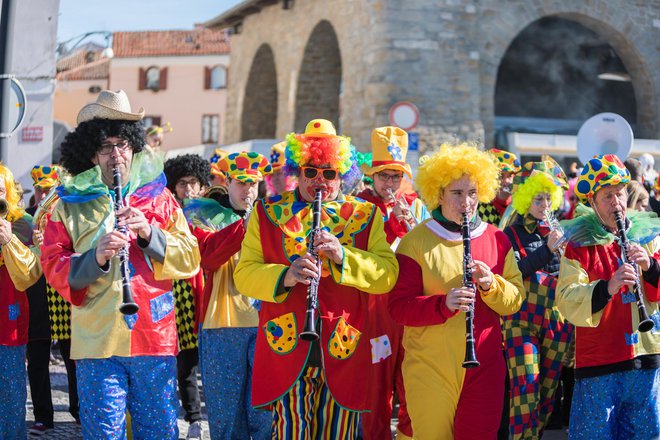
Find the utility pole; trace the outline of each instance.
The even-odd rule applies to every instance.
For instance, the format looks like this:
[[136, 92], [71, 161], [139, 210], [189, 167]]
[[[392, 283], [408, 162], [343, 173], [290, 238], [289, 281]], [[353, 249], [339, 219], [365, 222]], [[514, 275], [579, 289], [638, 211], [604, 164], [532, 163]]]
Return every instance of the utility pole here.
[[16, 0], [2, 0], [0, 11], [0, 162], [7, 164], [9, 155], [10, 119], [10, 92], [12, 73], [12, 49], [14, 30], [14, 24]]

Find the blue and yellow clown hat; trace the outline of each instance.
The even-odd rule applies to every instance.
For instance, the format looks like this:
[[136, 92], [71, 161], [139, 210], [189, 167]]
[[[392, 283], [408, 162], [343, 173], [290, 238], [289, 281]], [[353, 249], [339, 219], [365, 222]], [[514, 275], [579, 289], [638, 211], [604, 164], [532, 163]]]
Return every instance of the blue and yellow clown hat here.
[[630, 181], [630, 173], [618, 157], [613, 154], [595, 156], [587, 162], [583, 169], [581, 174], [578, 179], [574, 189], [575, 193], [580, 201], [589, 207], [589, 200], [593, 198], [596, 192], [602, 188], [622, 184], [627, 185]]
[[218, 161], [228, 156], [228, 152], [220, 148], [216, 148], [213, 154], [209, 160], [211, 164], [211, 170], [212, 174], [220, 176], [224, 175], [223, 171], [218, 168]]
[[60, 175], [60, 169], [58, 166], [54, 165], [47, 166], [35, 165], [31, 171], [31, 176], [33, 180], [33, 186], [37, 187], [41, 189], [49, 189], [58, 184]]
[[521, 168], [521, 164], [519, 160], [516, 155], [510, 152], [493, 148], [488, 150], [488, 152], [494, 155], [497, 159], [499, 167], [501, 172], [508, 172], [517, 173]]
[[218, 169], [225, 173], [227, 177], [244, 182], [257, 182], [262, 180], [264, 175], [272, 173], [272, 167], [267, 158], [259, 153], [253, 152], [241, 152], [239, 153], [232, 153], [217, 162]]
[[286, 158], [285, 151], [287, 144], [286, 140], [273, 145], [271, 148], [270, 163], [273, 169], [277, 169], [282, 167], [286, 162]]

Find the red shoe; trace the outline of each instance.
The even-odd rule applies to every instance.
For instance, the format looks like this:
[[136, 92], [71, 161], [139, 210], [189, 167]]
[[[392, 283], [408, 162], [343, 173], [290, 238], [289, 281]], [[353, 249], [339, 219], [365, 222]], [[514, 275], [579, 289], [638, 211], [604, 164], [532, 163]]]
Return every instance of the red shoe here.
[[29, 434], [36, 436], [41, 436], [49, 432], [54, 430], [54, 428], [46, 425], [40, 422], [35, 422], [28, 430]]

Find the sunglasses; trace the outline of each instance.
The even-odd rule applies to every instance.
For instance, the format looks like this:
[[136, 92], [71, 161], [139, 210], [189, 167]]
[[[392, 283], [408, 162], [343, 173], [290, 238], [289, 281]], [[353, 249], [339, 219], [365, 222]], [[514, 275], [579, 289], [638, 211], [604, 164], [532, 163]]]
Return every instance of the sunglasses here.
[[333, 169], [321, 169], [313, 167], [302, 167], [303, 174], [305, 178], [312, 179], [316, 178], [320, 171], [325, 180], [335, 180], [338, 175], [338, 171]]

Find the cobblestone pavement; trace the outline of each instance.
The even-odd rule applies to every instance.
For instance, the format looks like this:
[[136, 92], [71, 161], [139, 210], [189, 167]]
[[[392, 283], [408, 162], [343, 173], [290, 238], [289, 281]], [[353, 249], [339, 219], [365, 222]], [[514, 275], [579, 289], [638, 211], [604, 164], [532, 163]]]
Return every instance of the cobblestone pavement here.
[[[51, 364], [50, 368], [52, 396], [55, 413], [55, 429], [47, 434], [39, 437], [31, 436], [28, 438], [33, 438], [71, 440], [82, 439], [80, 428], [75, 422], [73, 418], [68, 411], [68, 400], [66, 370], [62, 362], [58, 364]], [[552, 431], [546, 431], [543, 436], [543, 440], [564, 440], [568, 438], [565, 430], [554, 430]], [[188, 427], [188, 423], [183, 420], [183, 413], [181, 413], [178, 422], [180, 439], [185, 439]], [[27, 424], [28, 428], [33, 424], [34, 420], [32, 412], [32, 403], [29, 391], [28, 391], [27, 414]], [[210, 440], [204, 405], [202, 395], [202, 411], [204, 420], [203, 422], [205, 431], [204, 440]], [[393, 428], [397, 422], [393, 419]], [[61, 362], [61, 358], [57, 357], [55, 358]]]

